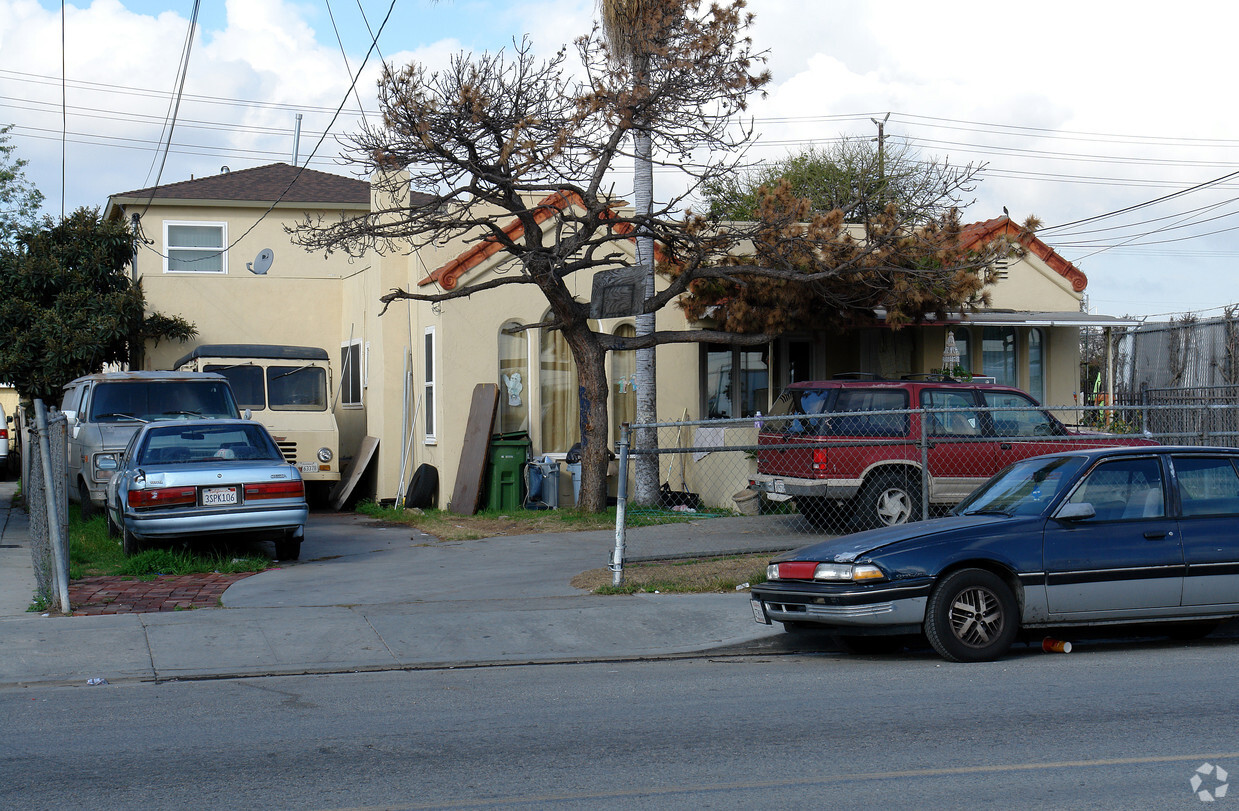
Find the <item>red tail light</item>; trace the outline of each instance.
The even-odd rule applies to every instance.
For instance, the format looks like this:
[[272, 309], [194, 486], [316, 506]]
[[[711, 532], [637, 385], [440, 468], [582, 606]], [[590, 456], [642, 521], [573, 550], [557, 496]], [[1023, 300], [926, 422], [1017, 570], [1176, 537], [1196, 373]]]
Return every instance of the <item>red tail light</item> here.
[[195, 487], [171, 487], [128, 491], [127, 498], [129, 506], [135, 509], [141, 509], [180, 506], [194, 506], [197, 501], [197, 492]]
[[827, 449], [823, 448], [817, 448], [813, 450], [812, 465], [813, 472], [824, 472], [828, 470], [827, 455]]
[[246, 500], [269, 499], [304, 498], [304, 484], [299, 480], [294, 481], [277, 481], [244, 485], [244, 496]]
[[0, 428], [0, 439], [7, 440], [8, 438], [8, 433], [7, 428]]

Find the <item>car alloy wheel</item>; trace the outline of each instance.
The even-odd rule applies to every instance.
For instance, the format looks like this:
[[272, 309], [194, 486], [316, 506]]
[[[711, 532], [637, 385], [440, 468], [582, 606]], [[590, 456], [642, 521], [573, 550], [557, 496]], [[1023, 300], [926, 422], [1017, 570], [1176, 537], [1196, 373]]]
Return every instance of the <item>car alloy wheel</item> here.
[[876, 527], [900, 525], [921, 519], [920, 490], [917, 478], [913, 475], [901, 475], [897, 473], [882, 473], [867, 482], [862, 491], [859, 501], [859, 520], [866, 525]]
[[925, 618], [925, 633], [934, 649], [946, 660], [958, 662], [976, 662], [993, 660], [1003, 655], [1010, 647], [1018, 631], [1018, 621], [1016, 601], [1010, 588], [998, 575], [982, 569], [964, 569], [950, 574], [941, 581], [931, 594]]

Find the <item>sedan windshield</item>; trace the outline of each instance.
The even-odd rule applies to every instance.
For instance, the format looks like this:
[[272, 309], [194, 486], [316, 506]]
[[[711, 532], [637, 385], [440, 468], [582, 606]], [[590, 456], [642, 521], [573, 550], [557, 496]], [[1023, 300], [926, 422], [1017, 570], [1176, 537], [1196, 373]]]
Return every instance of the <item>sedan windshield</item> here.
[[280, 452], [263, 429], [256, 425], [229, 425], [188, 428], [173, 424], [150, 429], [139, 455], [138, 463], [143, 465], [172, 464], [194, 462], [222, 462], [234, 460], [282, 460]]
[[954, 513], [962, 515], [982, 514], [1031, 515], [1040, 514], [1053, 501], [1084, 463], [1084, 458], [1076, 456], [1055, 456], [1028, 459], [1014, 464], [994, 476], [955, 508]]

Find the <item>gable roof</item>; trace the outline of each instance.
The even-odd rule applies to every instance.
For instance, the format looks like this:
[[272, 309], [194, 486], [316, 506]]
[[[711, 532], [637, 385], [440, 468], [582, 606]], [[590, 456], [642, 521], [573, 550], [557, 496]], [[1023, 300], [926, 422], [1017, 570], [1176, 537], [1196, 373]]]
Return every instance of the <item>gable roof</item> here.
[[280, 163], [267, 165], [116, 194], [109, 197], [109, 204], [154, 201], [191, 201], [271, 204], [278, 200], [282, 203], [303, 205], [310, 204], [370, 208], [370, 182]]
[[965, 248], [1003, 236], [1009, 237], [1012, 241], [1020, 244], [1069, 282], [1074, 292], [1081, 293], [1086, 289], [1088, 281], [1085, 274], [1051, 248], [1031, 232], [1013, 222], [1009, 217], [1004, 215], [987, 221], [964, 226], [960, 235], [960, 242]]

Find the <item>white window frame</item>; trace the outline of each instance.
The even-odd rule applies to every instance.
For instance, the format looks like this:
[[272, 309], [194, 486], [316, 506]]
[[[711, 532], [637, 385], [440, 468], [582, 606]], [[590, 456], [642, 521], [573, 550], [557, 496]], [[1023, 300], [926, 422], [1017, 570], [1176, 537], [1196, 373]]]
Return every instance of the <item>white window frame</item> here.
[[359, 409], [364, 407], [364, 392], [366, 385], [366, 372], [365, 368], [366, 352], [361, 339], [341, 342], [342, 355], [345, 351], [351, 354], [355, 347], [356, 361], [359, 367], [357, 376], [358, 387], [355, 393], [357, 399], [353, 401], [347, 399], [349, 384], [349, 371], [345, 366], [342, 358], [340, 373], [340, 403], [342, 408], [349, 409]]
[[[215, 275], [228, 273], [228, 230], [226, 222], [218, 221], [193, 221], [163, 220], [163, 272], [169, 274], [208, 274]], [[220, 270], [204, 270], [170, 269], [169, 264], [169, 258], [173, 250], [182, 249], [188, 249], [188, 246], [172, 246], [169, 241], [169, 231], [171, 226], [216, 227], [220, 228], [221, 242]]]
[[438, 401], [435, 395], [438, 365], [437, 354], [437, 335], [435, 326], [425, 327], [423, 338], [423, 388], [425, 444], [430, 445], [437, 444], [437, 413]]

